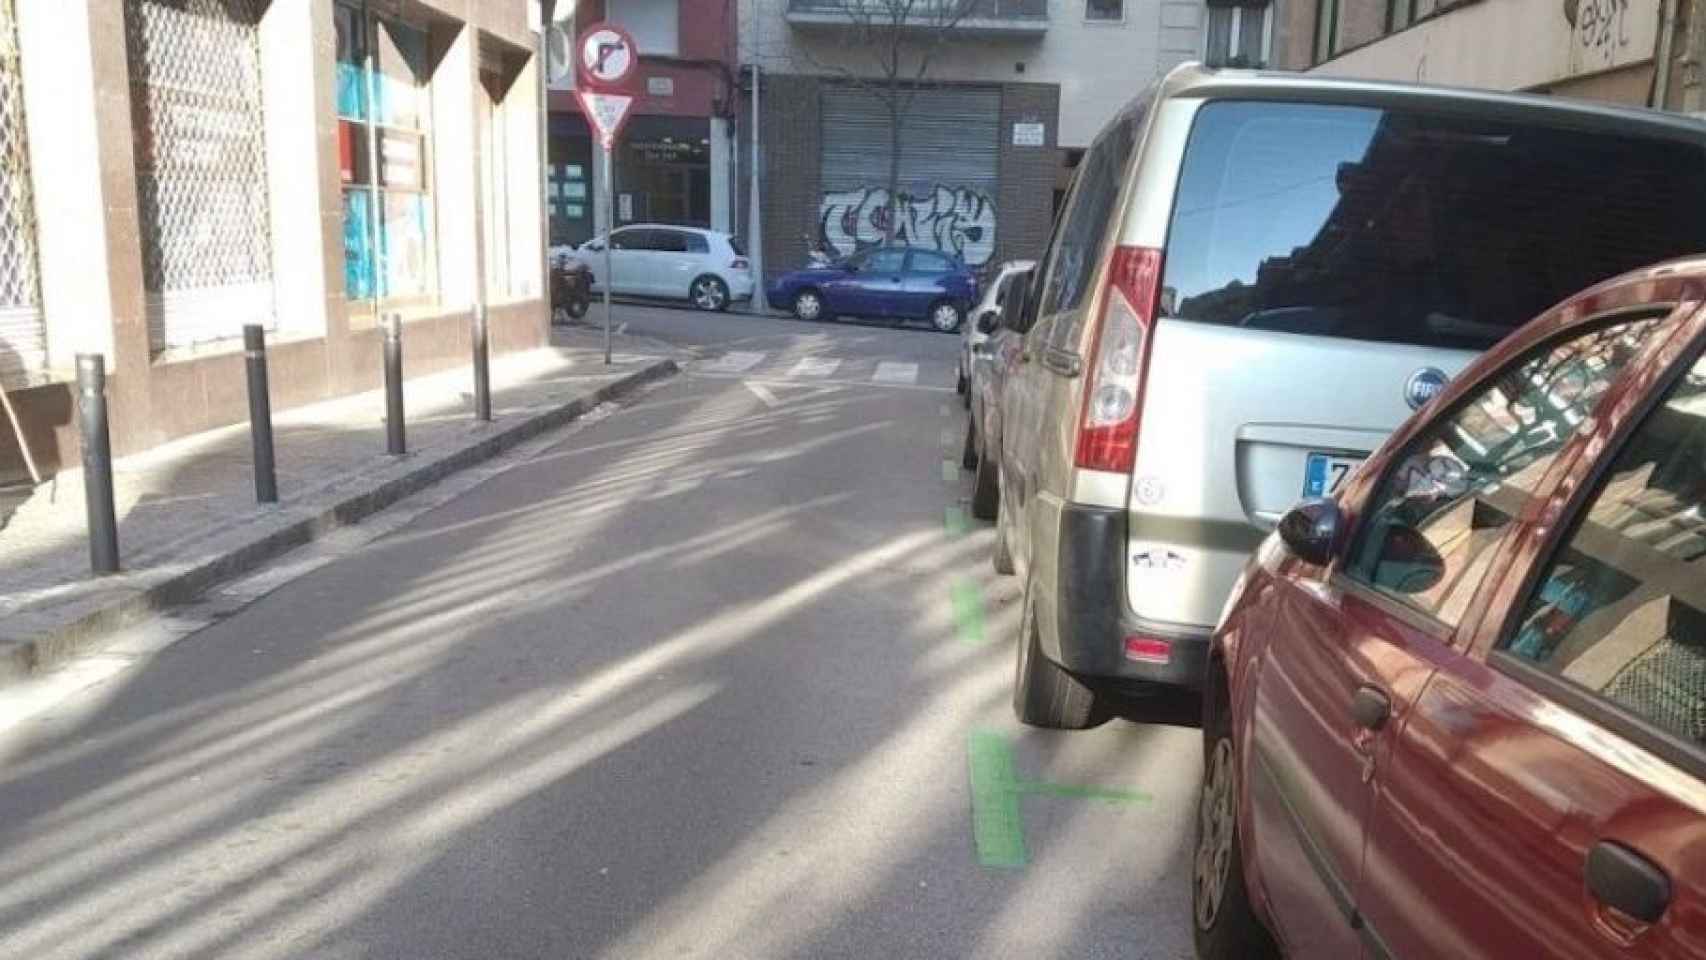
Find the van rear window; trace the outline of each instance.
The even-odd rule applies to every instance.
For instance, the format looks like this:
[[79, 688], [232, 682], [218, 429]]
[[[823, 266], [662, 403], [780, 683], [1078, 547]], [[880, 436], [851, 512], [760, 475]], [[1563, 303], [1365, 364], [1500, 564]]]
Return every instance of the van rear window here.
[[1706, 249], [1706, 155], [1699, 146], [1681, 142], [1407, 111], [1266, 102], [1214, 102], [1200, 110], [1188, 143], [1166, 251], [1163, 310], [1177, 318], [1264, 330], [1463, 349], [1484, 349], [1540, 312], [1582, 288], [1636, 267]]

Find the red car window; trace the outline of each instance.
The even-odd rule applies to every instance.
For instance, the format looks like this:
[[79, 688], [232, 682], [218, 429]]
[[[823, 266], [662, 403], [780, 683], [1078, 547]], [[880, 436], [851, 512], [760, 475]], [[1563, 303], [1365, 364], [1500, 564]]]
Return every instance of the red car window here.
[[1697, 565], [1706, 555], [1706, 362], [1698, 362], [1645, 419], [1603, 477], [1573, 530], [1538, 582], [1516, 630], [1501, 641], [1499, 648], [1597, 695], [1693, 745], [1706, 739], [1706, 564]]
[[1522, 510], [1535, 484], [1658, 324], [1660, 318], [1645, 312], [1640, 318], [1622, 321], [1541, 349], [1491, 379], [1483, 389], [1411, 443], [1373, 496], [1346, 574], [1449, 625], [1456, 626], [1487, 569], [1503, 527]]

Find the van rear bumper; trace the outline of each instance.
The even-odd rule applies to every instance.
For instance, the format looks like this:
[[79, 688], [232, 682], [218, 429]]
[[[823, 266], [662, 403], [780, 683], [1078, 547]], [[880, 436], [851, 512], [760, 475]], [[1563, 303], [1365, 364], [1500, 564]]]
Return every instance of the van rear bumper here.
[[[1126, 510], [1066, 503], [1060, 510], [1055, 607], [1057, 650], [1042, 651], [1071, 672], [1087, 678], [1136, 681], [1200, 689], [1206, 669], [1212, 627], [1147, 621], [1127, 609], [1125, 579], [1127, 519]], [[1124, 640], [1130, 636], [1164, 640], [1171, 645], [1166, 663], [1131, 660], [1124, 653]]]

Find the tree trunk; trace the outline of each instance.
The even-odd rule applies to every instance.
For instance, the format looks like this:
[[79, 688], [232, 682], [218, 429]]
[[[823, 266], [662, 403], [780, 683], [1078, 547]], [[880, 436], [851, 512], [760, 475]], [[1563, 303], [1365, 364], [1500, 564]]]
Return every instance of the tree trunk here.
[[897, 98], [898, 90], [891, 89], [889, 101], [890, 123], [890, 150], [887, 183], [887, 199], [884, 236], [886, 245], [894, 242], [901, 204], [898, 190], [900, 177], [901, 145], [901, 124], [902, 116]]

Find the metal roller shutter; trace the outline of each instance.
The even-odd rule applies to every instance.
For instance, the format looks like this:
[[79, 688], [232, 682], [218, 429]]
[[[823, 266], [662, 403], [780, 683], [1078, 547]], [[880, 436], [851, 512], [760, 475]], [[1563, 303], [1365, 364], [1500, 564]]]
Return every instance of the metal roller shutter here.
[[46, 368], [46, 337], [40, 302], [35, 226], [35, 207], [32, 193], [23, 109], [22, 86], [13, 0], [0, 0], [0, 383], [16, 385], [28, 381]]
[[[899, 192], [903, 195], [896, 232], [896, 240], [951, 252], [976, 267], [991, 258], [995, 247], [1001, 93], [998, 88], [940, 87], [919, 90], [901, 125]], [[843, 254], [883, 240], [891, 137], [888, 110], [878, 96], [854, 87], [828, 87], [822, 95], [820, 240]]]

